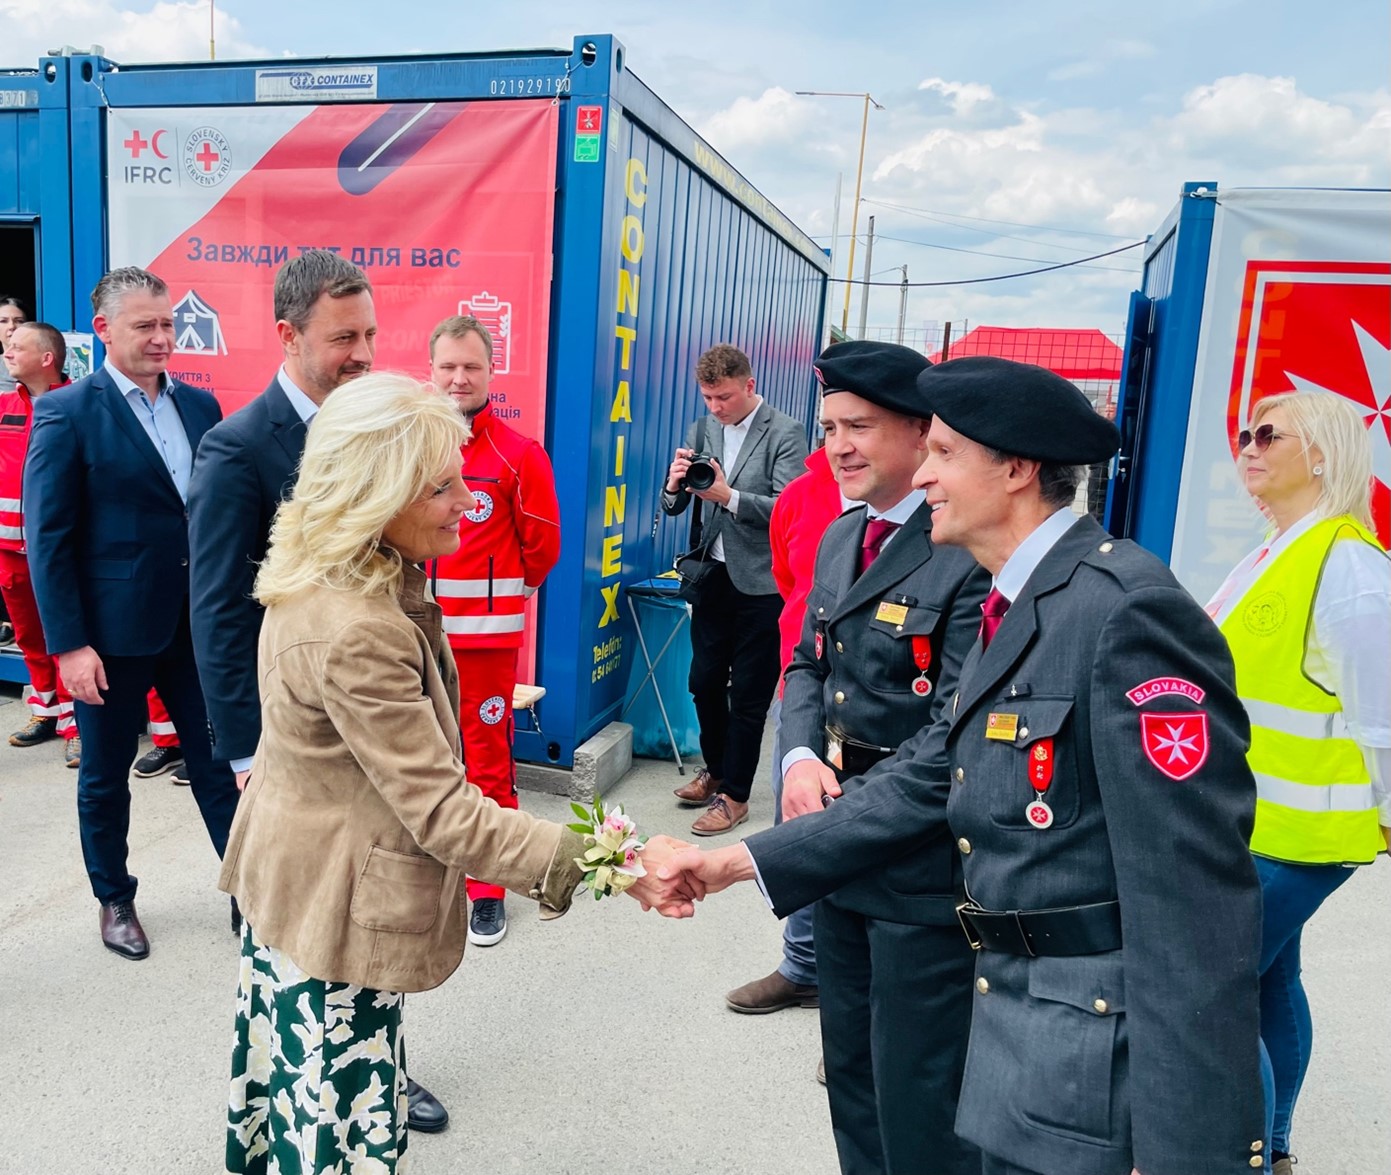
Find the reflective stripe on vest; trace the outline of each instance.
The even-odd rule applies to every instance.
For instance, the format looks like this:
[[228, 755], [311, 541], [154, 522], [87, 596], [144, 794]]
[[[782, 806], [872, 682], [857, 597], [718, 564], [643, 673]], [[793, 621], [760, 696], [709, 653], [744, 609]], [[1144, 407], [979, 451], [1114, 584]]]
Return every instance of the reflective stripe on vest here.
[[496, 578], [491, 583], [487, 578], [476, 579], [438, 579], [434, 585], [434, 593], [437, 600], [449, 598], [462, 598], [466, 599], [487, 598], [490, 594], [495, 597], [522, 596], [525, 588], [524, 579], [520, 577], [512, 578]]
[[1248, 760], [1257, 784], [1256, 820], [1251, 842], [1252, 852], [1286, 861], [1311, 864], [1370, 862], [1383, 846], [1366, 763], [1358, 746], [1349, 736], [1339, 700], [1305, 675], [1304, 664], [1315, 596], [1330, 551], [1335, 541], [1365, 541], [1381, 549], [1372, 534], [1347, 516], [1318, 522], [1275, 558], [1232, 609], [1220, 627], [1234, 656], [1238, 692], [1250, 718], [1252, 737]]
[[458, 616], [443, 615], [443, 629], [447, 634], [468, 635], [518, 633], [523, 631], [525, 620], [524, 613], [506, 615]]

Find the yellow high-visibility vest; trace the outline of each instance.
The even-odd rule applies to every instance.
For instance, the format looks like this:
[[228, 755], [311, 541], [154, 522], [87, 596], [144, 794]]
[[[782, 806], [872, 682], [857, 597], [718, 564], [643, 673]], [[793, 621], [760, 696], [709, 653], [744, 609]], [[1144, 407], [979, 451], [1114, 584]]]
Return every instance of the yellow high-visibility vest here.
[[1382, 550], [1376, 536], [1348, 515], [1317, 522], [1280, 554], [1237, 603], [1220, 626], [1235, 660], [1237, 690], [1250, 718], [1252, 739], [1247, 758], [1257, 784], [1257, 808], [1250, 850], [1262, 856], [1302, 864], [1369, 863], [1383, 847], [1370, 779], [1361, 751], [1348, 734], [1339, 699], [1307, 676], [1304, 665], [1316, 593], [1331, 549], [1337, 541], [1362, 541]]

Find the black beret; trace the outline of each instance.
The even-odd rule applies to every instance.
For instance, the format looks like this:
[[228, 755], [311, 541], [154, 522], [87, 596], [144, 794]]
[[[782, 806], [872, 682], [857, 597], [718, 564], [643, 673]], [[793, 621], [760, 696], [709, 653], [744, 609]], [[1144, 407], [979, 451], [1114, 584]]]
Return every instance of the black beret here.
[[866, 340], [855, 340], [831, 345], [820, 356], [814, 370], [825, 392], [848, 391], [874, 404], [904, 415], [925, 418], [930, 414], [917, 384], [917, 377], [931, 365], [923, 354], [905, 346]]
[[1007, 454], [1054, 463], [1079, 465], [1105, 462], [1119, 449], [1120, 435], [1114, 424], [1099, 414], [1085, 395], [1071, 382], [1045, 368], [990, 356], [970, 356], [941, 363], [924, 370], [917, 378], [919, 392], [933, 415], [957, 432], [981, 444]]

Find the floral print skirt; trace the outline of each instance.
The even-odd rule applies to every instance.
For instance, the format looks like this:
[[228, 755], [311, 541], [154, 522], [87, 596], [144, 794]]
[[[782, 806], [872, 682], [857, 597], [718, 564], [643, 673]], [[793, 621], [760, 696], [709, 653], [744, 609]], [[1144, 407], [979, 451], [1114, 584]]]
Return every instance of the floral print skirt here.
[[233, 1047], [226, 1158], [227, 1175], [391, 1175], [405, 1171], [408, 1108], [402, 1024], [403, 994], [314, 979], [281, 952], [260, 942], [248, 923], [243, 930]]

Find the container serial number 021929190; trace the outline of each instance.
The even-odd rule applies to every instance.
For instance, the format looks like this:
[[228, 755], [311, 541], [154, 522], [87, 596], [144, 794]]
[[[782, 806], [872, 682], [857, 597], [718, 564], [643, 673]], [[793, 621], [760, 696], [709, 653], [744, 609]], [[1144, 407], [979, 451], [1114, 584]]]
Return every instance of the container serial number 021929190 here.
[[568, 93], [570, 88], [569, 77], [563, 76], [542, 76], [498, 78], [490, 80], [490, 95], [495, 96], [503, 96], [552, 95]]

